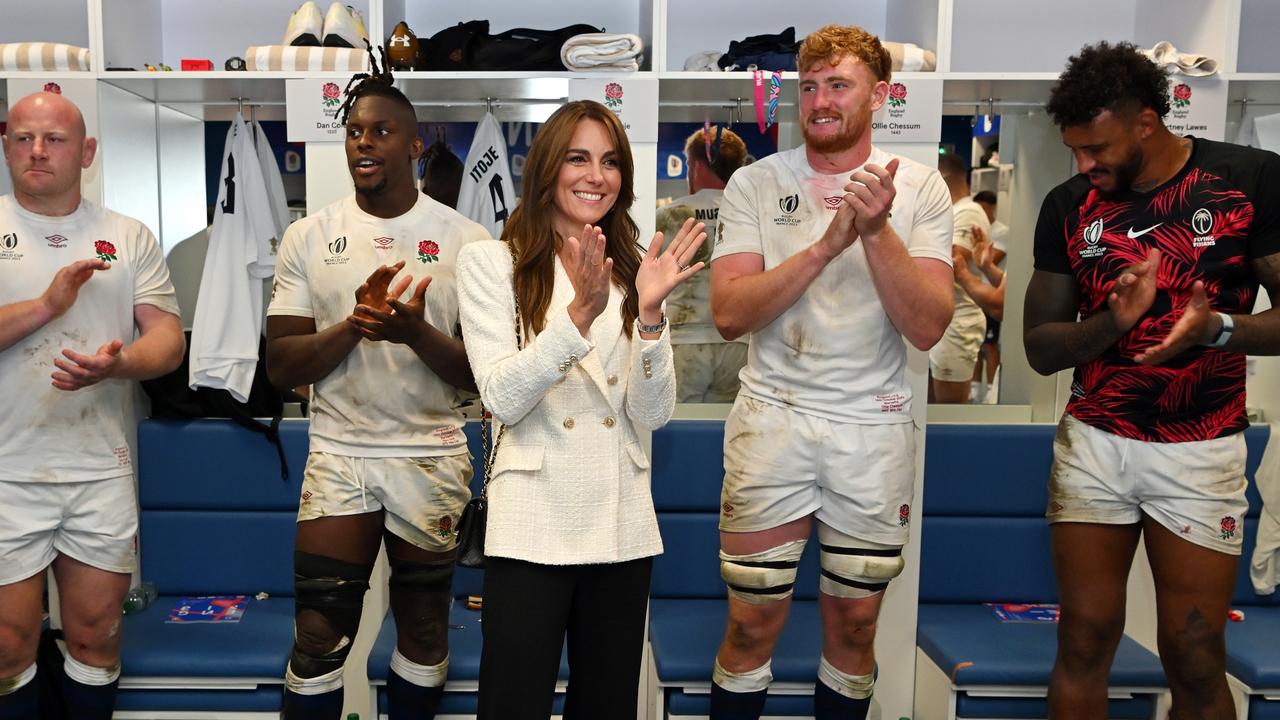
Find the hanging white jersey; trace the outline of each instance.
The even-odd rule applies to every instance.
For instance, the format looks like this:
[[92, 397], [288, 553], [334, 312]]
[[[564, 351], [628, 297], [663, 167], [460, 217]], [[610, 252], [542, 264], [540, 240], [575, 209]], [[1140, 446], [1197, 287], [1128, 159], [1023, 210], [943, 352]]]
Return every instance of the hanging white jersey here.
[[[708, 266], [671, 292], [666, 301], [666, 311], [671, 327], [671, 341], [672, 345], [689, 344], [724, 343], [713, 321], [710, 304], [711, 274]], [[707, 238], [689, 263], [706, 262], [709, 266], [718, 228], [718, 214], [724, 192], [719, 189], [702, 189], [696, 193], [675, 200], [659, 209], [656, 215], [656, 229], [664, 234], [664, 248], [674, 241], [684, 222], [689, 218], [704, 223]], [[746, 344], [748, 338], [744, 337], [737, 341]]]
[[238, 113], [228, 133], [222, 166], [220, 188], [202, 276], [192, 333], [189, 380], [190, 386], [226, 389], [240, 402], [247, 400], [256, 368], [263, 317], [263, 279], [273, 276], [278, 235], [251, 130]]
[[487, 113], [478, 126], [464, 165], [464, 174], [459, 194], [457, 210], [468, 218], [478, 223], [488, 231], [492, 238], [499, 239], [507, 219], [517, 200], [510, 172], [506, 149], [506, 142], [498, 122], [491, 113]]
[[269, 197], [272, 214], [275, 220], [276, 233], [274, 237], [278, 239], [283, 237], [283, 234], [289, 223], [289, 215], [287, 199], [279, 166], [272, 148], [260, 123], [253, 121], [253, 127], [256, 150], [266, 191]]

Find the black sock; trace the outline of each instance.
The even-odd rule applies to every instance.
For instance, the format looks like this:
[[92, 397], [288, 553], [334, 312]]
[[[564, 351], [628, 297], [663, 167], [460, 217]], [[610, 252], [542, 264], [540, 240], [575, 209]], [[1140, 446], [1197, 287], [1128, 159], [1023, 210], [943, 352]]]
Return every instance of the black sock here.
[[38, 682], [38, 678], [33, 678], [30, 682], [14, 691], [0, 696], [0, 720], [38, 720], [39, 700], [40, 695]]
[[412, 683], [392, 671], [388, 673], [387, 687], [387, 706], [389, 720], [430, 720], [434, 717], [445, 687], [423, 687]]
[[339, 689], [316, 695], [302, 695], [285, 689], [282, 706], [282, 717], [286, 720], [340, 720], [343, 703], [343, 689]]
[[767, 694], [767, 689], [748, 693], [735, 693], [724, 689], [714, 682], [711, 687], [710, 720], [758, 720], [763, 712]]
[[78, 682], [64, 675], [62, 679], [63, 694], [69, 716], [78, 720], [111, 720], [118, 686], [118, 679], [106, 685], [89, 685]]
[[870, 697], [863, 699], [852, 699], [840, 694], [819, 680], [815, 685], [814, 704], [814, 720], [865, 720], [868, 714], [870, 703]]

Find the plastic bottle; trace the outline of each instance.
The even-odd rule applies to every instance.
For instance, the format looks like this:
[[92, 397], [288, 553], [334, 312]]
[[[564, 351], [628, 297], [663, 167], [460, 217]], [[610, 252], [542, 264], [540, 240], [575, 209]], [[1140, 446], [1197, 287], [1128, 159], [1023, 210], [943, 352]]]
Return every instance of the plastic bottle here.
[[123, 614], [134, 614], [145, 610], [156, 598], [158, 593], [156, 585], [151, 582], [144, 582], [139, 586], [135, 586], [129, 590], [123, 603]]
[[357, 713], [349, 713], [347, 716], [346, 720], [359, 720], [359, 714]]

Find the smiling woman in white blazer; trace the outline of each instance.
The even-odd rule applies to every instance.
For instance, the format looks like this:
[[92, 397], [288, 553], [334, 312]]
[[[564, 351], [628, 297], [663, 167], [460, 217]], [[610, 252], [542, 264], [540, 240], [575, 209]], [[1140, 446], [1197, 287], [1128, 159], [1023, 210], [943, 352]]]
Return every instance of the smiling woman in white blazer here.
[[[526, 161], [520, 203], [504, 229], [503, 240], [468, 244], [457, 260], [460, 315], [467, 353], [485, 406], [504, 428], [489, 488], [479, 719], [545, 718], [550, 714], [562, 645], [569, 643], [570, 679], [564, 714], [566, 720], [634, 717], [651, 561], [662, 549], [650, 492], [649, 462], [637, 433], [664, 426], [674, 410], [675, 385], [671, 346], [661, 305], [670, 292], [703, 266], [688, 265], [705, 236], [700, 225], [686, 224], [664, 253], [657, 237], [643, 257], [637, 246], [638, 229], [627, 213], [633, 201], [631, 150], [618, 117], [598, 102], [582, 101], [565, 104], [538, 131]], [[517, 346], [517, 321], [524, 343]]]

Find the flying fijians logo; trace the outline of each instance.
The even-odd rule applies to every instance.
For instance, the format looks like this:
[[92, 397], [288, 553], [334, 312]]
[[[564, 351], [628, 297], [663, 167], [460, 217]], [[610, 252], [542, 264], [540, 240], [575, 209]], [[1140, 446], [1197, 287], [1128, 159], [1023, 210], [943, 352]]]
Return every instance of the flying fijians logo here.
[[117, 260], [117, 250], [113, 244], [104, 240], [98, 240], [93, 243], [98, 259], [109, 262]]
[[621, 111], [623, 103], [623, 88], [621, 84], [611, 82], [606, 85], [604, 89], [604, 104], [608, 107], [616, 112]]
[[907, 87], [901, 83], [891, 83], [889, 90], [888, 103], [891, 108], [900, 108], [905, 106], [907, 102]]
[[1205, 208], [1198, 208], [1191, 218], [1191, 226], [1196, 235], [1192, 240], [1193, 248], [1213, 247], [1216, 243], [1215, 237], [1212, 233], [1214, 226], [1214, 219], [1211, 212]]
[[1184, 83], [1180, 83], [1175, 86], [1173, 90], [1172, 104], [1174, 108], [1179, 110], [1189, 108], [1191, 103], [1192, 91], [1190, 86]]
[[428, 240], [421, 240], [418, 245], [418, 259], [424, 263], [431, 263], [439, 260], [439, 254], [440, 248], [436, 242]]
[[1100, 244], [1103, 235], [1104, 227], [1102, 219], [1098, 218], [1091, 222], [1084, 230], [1083, 236], [1086, 246], [1079, 251], [1080, 258], [1092, 258], [1101, 256], [1105, 253], [1106, 247]]

